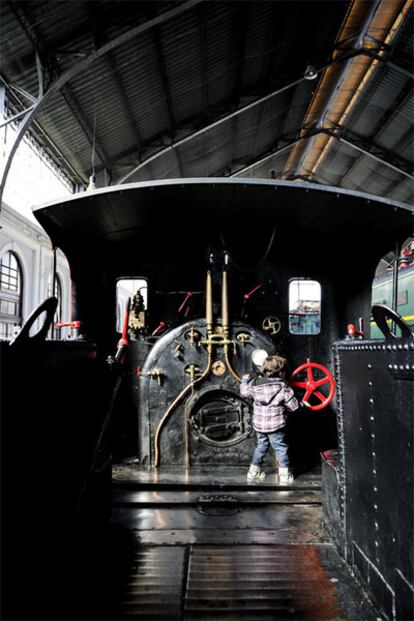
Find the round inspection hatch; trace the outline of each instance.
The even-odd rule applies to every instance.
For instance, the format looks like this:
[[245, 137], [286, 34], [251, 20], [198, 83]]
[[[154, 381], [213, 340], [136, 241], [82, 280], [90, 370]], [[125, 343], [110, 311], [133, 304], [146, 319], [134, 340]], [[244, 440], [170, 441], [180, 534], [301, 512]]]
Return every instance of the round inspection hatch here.
[[194, 438], [210, 446], [223, 447], [234, 445], [248, 437], [251, 432], [250, 417], [250, 412], [248, 404], [240, 398], [240, 396], [232, 392], [220, 389], [209, 390], [195, 396], [188, 404], [190, 428]]

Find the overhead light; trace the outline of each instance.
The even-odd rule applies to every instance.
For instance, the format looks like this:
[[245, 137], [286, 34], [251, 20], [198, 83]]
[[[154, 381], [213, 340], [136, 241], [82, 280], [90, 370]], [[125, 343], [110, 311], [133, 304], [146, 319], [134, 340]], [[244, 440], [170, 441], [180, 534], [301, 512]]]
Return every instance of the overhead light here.
[[317, 72], [314, 66], [312, 65], [308, 65], [306, 68], [304, 75], [304, 78], [307, 80], [314, 80], [317, 76]]

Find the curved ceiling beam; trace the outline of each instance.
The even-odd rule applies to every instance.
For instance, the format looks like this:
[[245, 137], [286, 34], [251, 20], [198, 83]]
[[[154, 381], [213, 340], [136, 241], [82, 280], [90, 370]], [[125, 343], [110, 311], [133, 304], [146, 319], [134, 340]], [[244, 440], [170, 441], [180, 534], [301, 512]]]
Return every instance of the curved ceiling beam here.
[[[44, 147], [37, 138], [39, 132], [46, 144], [46, 148], [51, 151], [54, 155], [59, 154], [60, 161], [58, 166], [62, 171], [65, 178], [72, 184], [80, 184], [87, 183], [87, 178], [86, 178], [76, 170], [72, 163], [61, 153], [58, 147], [55, 143], [45, 131], [36, 118], [33, 122], [33, 130], [32, 134], [39, 147]], [[8, 100], [13, 102], [13, 106], [9, 106], [13, 108], [16, 106], [24, 108], [25, 105], [20, 95], [11, 89], [9, 84], [0, 73], [0, 81], [4, 86], [4, 88], [9, 90], [9, 95]], [[33, 109], [34, 105], [23, 110], [15, 116], [19, 118], [27, 114]], [[14, 116], [5, 119], [4, 123], [0, 124], [0, 127], [7, 124], [10, 120], [14, 120]]]
[[[39, 29], [36, 20], [31, 13], [28, 3], [22, 3], [15, 0], [9, 0], [11, 8], [25, 35], [35, 51], [37, 75], [38, 75], [39, 95], [32, 101], [35, 105], [42, 97], [44, 92], [43, 83], [43, 74], [46, 70], [49, 75], [49, 80], [52, 81], [62, 74], [61, 65], [57, 58], [48, 53], [48, 44]], [[64, 101], [71, 113], [83, 132], [93, 151], [93, 160], [96, 154], [102, 163], [105, 169], [109, 170], [109, 166], [108, 155], [96, 131], [95, 124], [92, 128], [84, 113], [77, 96], [70, 84], [66, 84], [61, 89], [60, 93]], [[41, 59], [43, 56], [44, 68], [41, 65]], [[82, 173], [77, 173], [78, 176], [83, 177]]]
[[132, 28], [118, 37], [106, 43], [89, 55], [61, 74], [39, 100], [25, 118], [19, 128], [16, 138], [6, 162], [0, 186], [0, 208], [6, 182], [14, 156], [23, 137], [38, 113], [42, 110], [51, 97], [61, 89], [67, 82], [80, 73], [105, 54], [130, 40], [154, 27], [178, 16], [192, 8], [204, 0], [188, 0], [178, 6], [144, 23]]
[[[198, 130], [164, 148], [158, 151], [141, 162], [130, 171], [115, 182], [119, 184], [123, 183], [137, 172], [149, 164], [163, 155], [172, 151], [199, 136], [234, 118], [243, 113], [248, 111], [261, 104], [309, 79], [308, 77], [302, 76], [296, 80], [246, 105], [205, 126]], [[319, 68], [314, 69], [314, 74], [318, 74], [324, 71], [329, 67], [336, 64], [341, 63], [361, 54], [366, 54], [367, 50], [363, 49], [359, 49], [339, 58], [335, 59]]]
[[[130, 177], [141, 169], [168, 152], [172, 151], [186, 143], [218, 126], [259, 105], [278, 95], [305, 80], [306, 78], [302, 77], [297, 80], [271, 93], [254, 101], [223, 117], [209, 124], [181, 139], [162, 149], [146, 159], [136, 166], [130, 171], [118, 180], [117, 184], [123, 183]], [[319, 71], [323, 71], [322, 67]]]

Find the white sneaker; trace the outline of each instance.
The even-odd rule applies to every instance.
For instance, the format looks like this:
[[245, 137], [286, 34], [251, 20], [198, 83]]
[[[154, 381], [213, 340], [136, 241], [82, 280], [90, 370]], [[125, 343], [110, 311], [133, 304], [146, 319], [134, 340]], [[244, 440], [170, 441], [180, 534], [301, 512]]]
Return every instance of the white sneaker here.
[[266, 475], [265, 474], [264, 472], [261, 472], [260, 466], [251, 464], [249, 469], [247, 473], [247, 479], [250, 480], [256, 480], [256, 481], [260, 480], [260, 481], [264, 479]]
[[289, 468], [287, 467], [279, 467], [279, 482], [282, 483], [289, 483], [293, 482], [294, 478], [294, 477]]

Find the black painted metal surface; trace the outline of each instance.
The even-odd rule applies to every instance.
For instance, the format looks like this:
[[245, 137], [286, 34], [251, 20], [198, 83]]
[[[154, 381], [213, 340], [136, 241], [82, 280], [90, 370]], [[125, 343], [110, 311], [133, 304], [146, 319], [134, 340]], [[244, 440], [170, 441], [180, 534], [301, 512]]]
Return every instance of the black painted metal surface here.
[[[160, 466], [210, 464], [214, 467], [223, 464], [238, 465], [249, 464], [256, 442], [250, 423], [251, 406], [248, 401], [240, 398], [239, 383], [226, 365], [223, 346], [214, 346], [210, 373], [195, 385], [193, 389], [183, 396], [172, 411], [160, 433]], [[201, 342], [206, 337], [206, 324], [203, 318], [182, 325], [170, 331], [158, 341], [149, 354], [141, 371], [139, 386], [140, 420], [140, 445], [139, 456], [143, 464], [154, 464], [154, 443], [156, 431], [165, 413], [181, 392], [207, 369], [208, 356], [206, 348]], [[234, 343], [229, 352], [230, 365], [239, 377], [244, 373], [256, 372], [250, 356], [256, 347], [264, 349], [270, 354], [275, 352], [275, 346], [271, 339], [251, 326], [235, 321], [232, 325], [229, 337]], [[159, 382], [153, 374], [155, 369], [160, 371]]]
[[413, 574], [414, 529], [413, 480], [412, 462], [413, 456], [414, 347], [413, 339], [398, 339], [392, 345], [376, 341], [354, 342], [344, 341], [334, 344], [338, 382], [338, 419], [340, 470], [340, 523], [337, 536], [344, 539], [345, 558], [357, 572], [363, 584], [390, 619], [404, 620], [413, 618], [414, 579]]
[[[36, 207], [36, 217], [55, 242], [63, 247], [69, 256], [78, 253], [76, 240], [81, 236], [93, 244], [108, 245], [136, 236], [141, 231], [150, 232], [152, 225], [160, 236], [160, 217], [166, 231], [188, 233], [191, 228], [195, 207], [203, 216], [203, 229], [198, 229], [194, 241], [199, 242], [200, 236], [219, 223], [226, 225], [250, 211], [253, 204], [256, 216], [266, 223], [275, 217], [279, 220], [291, 222], [294, 215], [297, 234], [303, 229], [313, 234], [321, 232], [332, 235], [334, 239], [324, 238], [327, 244], [331, 243], [348, 245], [347, 237], [341, 238], [343, 230], [352, 230], [354, 238], [363, 236], [370, 230], [380, 234], [387, 231], [398, 235], [398, 231], [410, 225], [410, 213], [413, 209], [411, 205], [381, 197], [336, 187], [304, 182], [300, 184], [291, 181], [260, 179], [229, 179], [221, 178], [209, 178], [171, 179], [112, 186], [89, 193], [82, 193], [49, 205]], [[143, 249], [138, 247], [136, 252], [141, 254]]]
[[341, 515], [340, 511], [341, 495], [340, 470], [338, 454], [338, 450], [330, 450], [322, 453], [322, 489], [323, 509], [324, 523], [325, 527], [343, 555], [344, 543], [343, 532], [341, 528]]
[[[113, 379], [104, 365], [97, 358], [95, 345], [83, 342], [64, 342], [64, 351], [60, 342], [35, 342], [31, 347], [10, 347], [8, 343], [0, 343], [0, 357], [2, 365], [1, 414], [1, 478], [2, 500], [1, 530], [2, 552], [1, 592], [2, 619], [58, 618], [45, 616], [47, 609], [58, 602], [64, 590], [65, 568], [77, 543], [76, 528], [80, 523], [93, 523], [96, 532], [109, 520], [111, 509], [111, 463], [108, 428], [101, 439], [98, 454], [94, 454], [109, 410]], [[22, 581], [26, 584], [22, 597]]]

